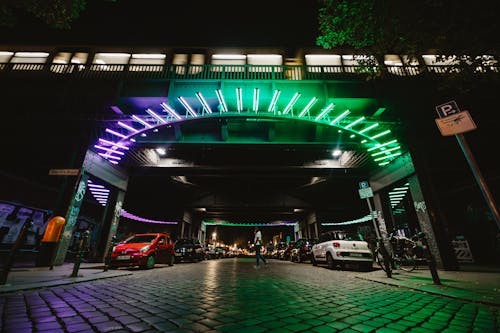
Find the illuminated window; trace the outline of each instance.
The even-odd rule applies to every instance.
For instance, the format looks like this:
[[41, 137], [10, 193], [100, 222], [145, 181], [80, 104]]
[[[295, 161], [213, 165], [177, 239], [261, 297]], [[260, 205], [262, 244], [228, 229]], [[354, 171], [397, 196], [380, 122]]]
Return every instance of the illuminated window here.
[[342, 72], [342, 64], [340, 55], [328, 54], [309, 54], [305, 56], [305, 60], [308, 67], [308, 72], [317, 72], [334, 73], [338, 73]]
[[190, 69], [189, 74], [197, 74], [203, 71], [203, 68], [205, 60], [205, 55], [203, 54], [192, 54], [191, 56]]
[[5, 66], [5, 64], [9, 62], [11, 58], [14, 53], [9, 51], [0, 51], [0, 70], [4, 68]]
[[212, 69], [213, 71], [220, 72], [224, 71], [227, 72], [243, 72], [245, 69], [244, 64], [245, 66], [247, 57], [245, 55], [237, 54], [214, 54], [211, 61], [212, 65], [222, 65], [220, 66], [213, 66]]
[[401, 56], [394, 54], [388, 54], [384, 56], [384, 63], [389, 73], [402, 76], [409, 75], [415, 75], [419, 74], [419, 64], [418, 60], [414, 57], [406, 55]]
[[247, 54], [247, 63], [254, 66], [249, 68], [249, 72], [281, 72], [282, 70], [283, 59], [281, 55], [273, 54]]
[[345, 72], [354, 73], [359, 73], [371, 71], [376, 71], [376, 67], [377, 63], [375, 56], [361, 55], [342, 55], [342, 61]]
[[460, 60], [458, 56], [454, 55], [447, 56], [439, 55], [432, 55], [428, 54], [426, 55], [422, 55], [425, 64], [429, 72], [440, 73], [455, 73], [460, 71], [459, 64], [460, 66]]
[[127, 53], [96, 53], [93, 60], [93, 64], [92, 69], [99, 71], [123, 71], [126, 64], [128, 64], [131, 55]]
[[43, 52], [16, 52], [11, 59], [10, 62], [16, 64], [13, 66], [13, 70], [42, 70], [45, 63], [46, 63], [49, 53]]
[[183, 54], [177, 53], [173, 55], [172, 63], [175, 67], [175, 70], [176, 74], [180, 75], [184, 75], [186, 70], [185, 67], [188, 63], [188, 54]]
[[139, 53], [137, 54], [132, 54], [130, 61], [129, 71], [136, 71], [157, 72], [162, 71], [165, 63], [166, 58], [166, 54], [153, 54]]

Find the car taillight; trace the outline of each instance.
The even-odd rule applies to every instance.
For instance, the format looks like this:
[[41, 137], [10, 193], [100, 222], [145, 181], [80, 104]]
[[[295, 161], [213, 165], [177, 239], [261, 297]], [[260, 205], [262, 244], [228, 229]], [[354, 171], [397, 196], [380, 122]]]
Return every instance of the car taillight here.
[[336, 242], [333, 242], [333, 247], [337, 248], [340, 247], [340, 243]]
[[372, 244], [368, 243], [367, 244], [368, 249], [371, 249], [371, 245]]

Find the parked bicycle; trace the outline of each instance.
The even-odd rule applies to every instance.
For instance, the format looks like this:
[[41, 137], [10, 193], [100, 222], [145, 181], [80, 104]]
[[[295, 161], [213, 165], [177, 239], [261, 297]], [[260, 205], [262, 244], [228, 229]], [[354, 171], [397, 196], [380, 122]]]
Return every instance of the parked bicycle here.
[[390, 257], [391, 255], [389, 269], [399, 269], [410, 272], [416, 269], [418, 265], [424, 258], [424, 246], [421, 240], [423, 239], [424, 235], [420, 233], [410, 239], [406, 237], [392, 234], [391, 233], [388, 238], [378, 242], [379, 245], [375, 248], [374, 255], [376, 262], [383, 270], [387, 272], [387, 270], [380, 247], [384, 240], [388, 240], [391, 246], [388, 250]]

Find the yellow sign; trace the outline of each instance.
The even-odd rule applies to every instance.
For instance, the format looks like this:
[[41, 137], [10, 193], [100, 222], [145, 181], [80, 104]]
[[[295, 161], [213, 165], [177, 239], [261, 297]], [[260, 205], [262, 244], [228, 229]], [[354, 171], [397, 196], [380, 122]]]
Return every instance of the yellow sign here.
[[75, 176], [79, 174], [80, 169], [50, 169], [49, 171], [49, 175], [62, 176]]
[[473, 130], [477, 128], [475, 124], [468, 111], [462, 111], [443, 118], [435, 119], [437, 125], [440, 131], [443, 136], [449, 136], [462, 133]]

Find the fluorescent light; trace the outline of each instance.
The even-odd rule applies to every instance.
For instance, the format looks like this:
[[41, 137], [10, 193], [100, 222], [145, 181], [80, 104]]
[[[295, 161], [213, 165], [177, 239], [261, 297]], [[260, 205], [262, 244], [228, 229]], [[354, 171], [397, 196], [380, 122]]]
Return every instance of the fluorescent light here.
[[350, 114], [350, 110], [347, 110], [345, 111], [334, 119], [331, 123], [330, 121], [330, 125], [333, 125], [339, 122], [340, 120], [344, 118], [349, 114]]
[[199, 100], [206, 112], [207, 111], [208, 113], [212, 113], [212, 111], [210, 107], [203, 96], [200, 92], [196, 92], [195, 94], [196, 96]]
[[107, 159], [110, 159], [121, 160], [121, 157], [112, 155], [108, 155], [107, 153], [99, 153], [97, 154]]
[[335, 104], [334, 103], [330, 103], [315, 119], [317, 121], [319, 120], [329, 113], [335, 106]]
[[383, 156], [376, 159], [374, 159], [374, 161], [378, 161], [394, 157], [401, 155], [401, 152], [397, 152], [399, 153], [395, 153], [390, 155]]
[[157, 114], [152, 110], [148, 108], [146, 111], [148, 113], [160, 122], [162, 123], [166, 123], [165, 119]]
[[110, 141], [100, 138], [99, 137], [99, 141], [100, 141], [112, 146], [121, 148], [127, 150], [129, 150], [129, 148], [125, 146], [115, 142]]
[[283, 111], [283, 114], [287, 114], [291, 109], [293, 106], [297, 101], [301, 95], [300, 93], [296, 92], [288, 104]]
[[132, 127], [120, 121], [119, 120], [117, 124], [122, 127], [135, 133], [138, 133], [139, 131]]
[[163, 102], [160, 104], [165, 111], [175, 118], [179, 120], [182, 119], [180, 115], [171, 107], [164, 102]]
[[105, 131], [116, 136], [123, 138], [127, 138], [127, 136], [120, 133], [107, 128], [106, 127]]
[[301, 112], [298, 116], [299, 117], [301, 117], [309, 111], [316, 102], [318, 99], [317, 97], [313, 97], [310, 101]]
[[217, 89], [216, 92], [217, 97], [219, 101], [219, 104], [223, 112], [228, 112], [228, 109], [224, 98], [221, 90], [219, 89]]
[[258, 112], [259, 102], [260, 89], [258, 88], [254, 88], [253, 101], [253, 111]]
[[242, 89], [238, 87], [239, 88], [236, 88], [237, 107], [239, 113], [240, 112], [243, 110], [242, 93]]
[[178, 99], [188, 112], [189, 113], [194, 117], [198, 117], [197, 113], [192, 109], [190, 105], [186, 102], [182, 96], [179, 96]]
[[361, 134], [370, 130], [380, 125], [378, 123], [374, 123], [376, 124], [373, 124], [369, 126], [358, 132], [360, 134]]
[[354, 121], [344, 127], [346, 129], [350, 128], [350, 127], [354, 126], [364, 120], [366, 118], [363, 116]]
[[273, 112], [276, 105], [278, 100], [281, 93], [281, 91], [279, 90], [275, 90], [270, 104], [268, 110], [268, 112]]
[[374, 140], [373, 139], [389, 134], [391, 131], [389, 130], [387, 130], [382, 132], [378, 134], [377, 134], [374, 136], [370, 138], [370, 139]]
[[383, 150], [376, 153], [374, 153], [370, 156], [376, 156], [387, 153], [388, 152], [400, 149], [401, 147], [399, 146], [398, 146], [388, 149]]
[[115, 153], [119, 155], [126, 155], [123, 152], [112, 149], [98, 145], [94, 145], [94, 147], [102, 150], [107, 151], [111, 153]]
[[145, 121], [141, 119], [137, 116], [136, 115], [132, 115], [132, 118], [145, 126], [145, 127], [149, 128], [153, 127], [150, 124]]
[[395, 139], [393, 140], [392, 140], [388, 142], [382, 144], [378, 144], [375, 146], [368, 149], [367, 151], [371, 151], [376, 149], [381, 148], [385, 146], [389, 145], [393, 143], [395, 143], [398, 141]]
[[162, 156], [166, 155], [166, 151], [165, 148], [156, 148], [155, 150], [158, 154]]

